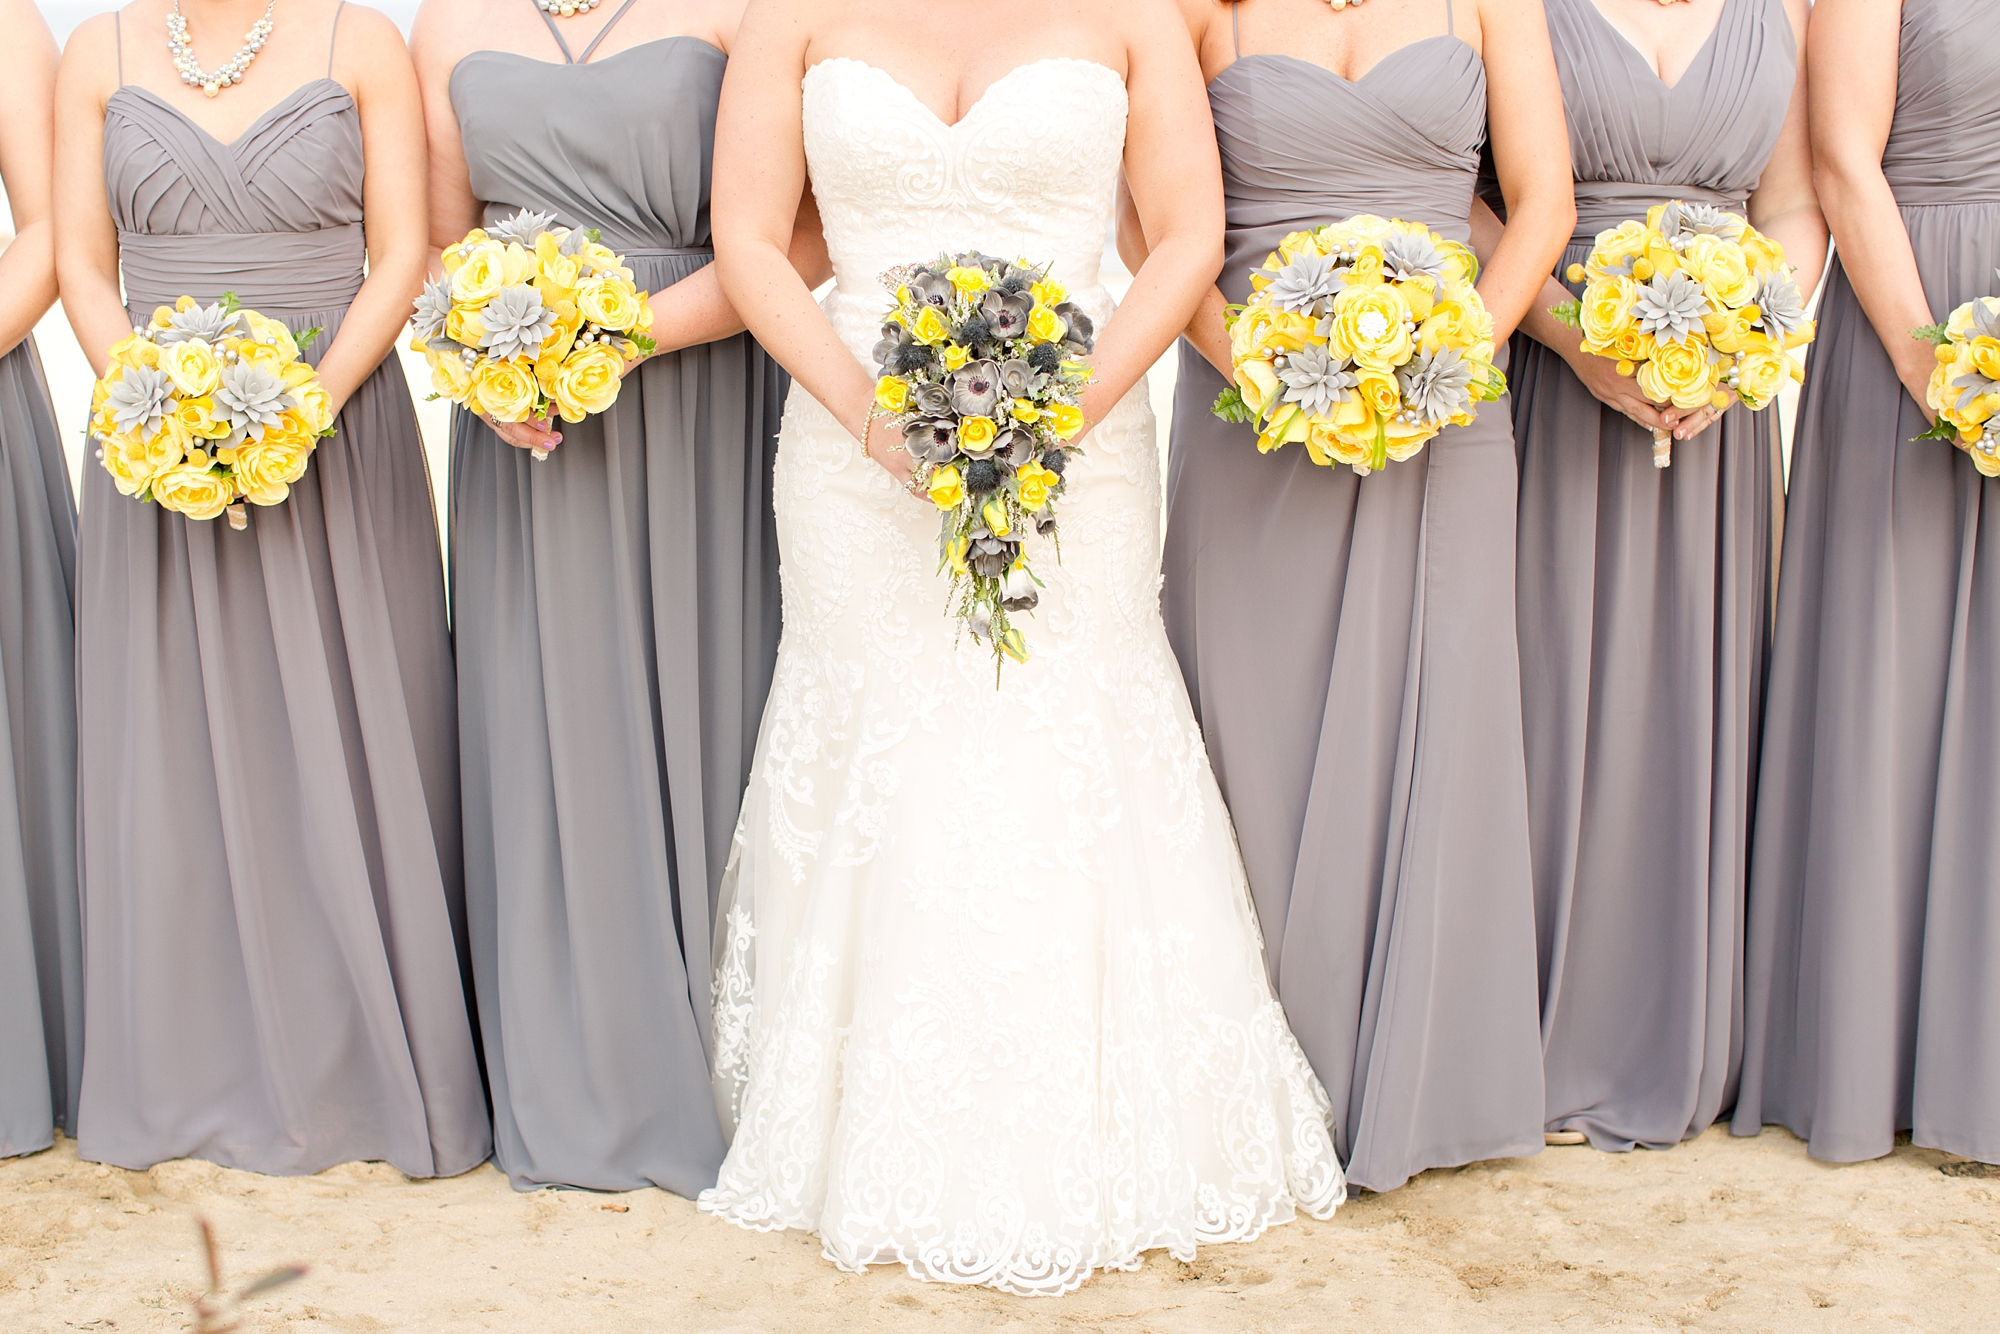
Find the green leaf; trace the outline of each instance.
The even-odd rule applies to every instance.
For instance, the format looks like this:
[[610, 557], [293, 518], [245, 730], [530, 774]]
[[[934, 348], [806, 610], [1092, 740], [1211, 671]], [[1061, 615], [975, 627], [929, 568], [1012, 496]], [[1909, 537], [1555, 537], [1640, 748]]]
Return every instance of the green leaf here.
[[1212, 407], [1213, 415], [1226, 422], [1242, 424], [1254, 424], [1256, 416], [1244, 401], [1239, 388], [1232, 385], [1218, 395]]
[[1572, 300], [1550, 308], [1549, 313], [1559, 322], [1573, 329], [1580, 329], [1581, 313], [1581, 300]]
[[1947, 325], [1940, 323], [1933, 323], [1911, 330], [1911, 337], [1919, 341], [1926, 342], [1936, 346], [1945, 344], [1951, 341]]
[[644, 356], [651, 356], [657, 351], [658, 343], [648, 335], [635, 333], [626, 336]]
[[1929, 429], [1917, 436], [1912, 441], [1936, 440], [1956, 444], [1958, 437], [1957, 429], [1940, 415], [1933, 422]]
[[234, 314], [243, 308], [235, 293], [226, 291], [222, 296], [220, 304], [224, 314]]
[[602, 238], [600, 230], [595, 228], [585, 229], [585, 235], [591, 243], [598, 244], [602, 244]]
[[324, 328], [320, 326], [313, 326], [294, 335], [294, 343], [302, 353], [324, 333]]

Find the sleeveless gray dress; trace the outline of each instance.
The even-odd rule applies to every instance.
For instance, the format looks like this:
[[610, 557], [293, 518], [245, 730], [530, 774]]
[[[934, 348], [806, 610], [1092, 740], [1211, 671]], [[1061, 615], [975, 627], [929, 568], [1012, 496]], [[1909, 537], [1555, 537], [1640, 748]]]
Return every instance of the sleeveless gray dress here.
[[[552, 1183], [619, 1191], [655, 1184], [689, 1197], [712, 1184], [726, 1149], [709, 1084], [711, 918], [773, 669], [779, 632], [778, 554], [769, 483], [787, 379], [746, 334], [656, 357], [629, 375], [611, 411], [559, 429], [564, 441], [539, 463], [463, 411], [455, 413], [452, 462], [453, 610], [459, 669], [467, 883], [481, 1024], [494, 1107], [496, 1160], [520, 1190]], [[648, 42], [594, 62], [560, 65], [492, 51], [467, 55], [449, 83], [474, 190], [492, 222], [524, 207], [555, 212], [561, 224], [594, 227], [627, 259], [642, 290], [658, 292], [710, 262], [708, 205], [714, 119], [726, 57], [695, 37]]]
[[[1302, 448], [1258, 455], [1250, 429], [1217, 421], [1209, 408], [1225, 381], [1184, 343], [1173, 419], [1164, 595], [1166, 622], [1239, 836], [1275, 983], [1293, 1030], [1332, 1098], [1351, 1183], [1388, 1190], [1425, 1168], [1539, 1151], [1544, 1115], [1514, 618], [1515, 463], [1506, 402], [1484, 404], [1472, 426], [1448, 429], [1415, 458], [1365, 478], [1312, 464]], [[1286, 55], [1243, 55], [1209, 84], [1224, 169], [1228, 224], [1222, 291], [1234, 302], [1247, 296], [1249, 274], [1287, 232], [1366, 212], [1424, 222], [1446, 236], [1465, 240], [1487, 102], [1484, 69], [1471, 47], [1452, 36], [1404, 46], [1355, 82]]]
[[[1735, 407], [1700, 437], [1675, 444], [1671, 468], [1653, 467], [1651, 434], [1592, 397], [1561, 357], [1524, 334], [1513, 339], [1514, 428], [1521, 468], [1518, 617], [1541, 966], [1548, 1129], [1583, 1130], [1600, 1149], [1666, 1148], [1707, 1128], [1733, 1099], [1741, 1049], [1741, 937], [1770, 598], [1775, 412]], [[1794, 40], [1781, 0], [1726, 0], [1717, 27], [1683, 78], [1670, 89], [1589, 0], [1544, 0], [1568, 114], [1579, 223], [1555, 273], [1586, 258], [1596, 233], [1672, 197], [1743, 210], [1783, 127], [1796, 72]]]
[[82, 966], [76, 855], [74, 591], [76, 555], [76, 513], [70, 479], [39, 357], [31, 336], [0, 359], [0, 1158], [47, 1148], [57, 1127], [74, 1136], [78, 1084], [82, 1069]]
[[[1745, 1061], [1734, 1129], [1746, 1135], [1777, 1122], [1808, 1138], [1814, 1156], [1846, 1162], [1887, 1154], [1905, 1128], [1917, 1144], [2000, 1163], [2000, 695], [2000, 481], [1979, 477], [1966, 453], [1945, 442], [1911, 440], [1925, 428], [1836, 259], [1828, 272], [1795, 437], [1750, 885]], [[1928, 303], [1937, 319], [1971, 298], [2000, 293], [2000, 88], [1990, 75], [2000, 57], [1992, 7], [1978, 0], [1906, 0], [1902, 8], [1897, 103], [1882, 168], [1900, 206]]]
[[[120, 496], [94, 460], [85, 471], [78, 600], [81, 827], [88, 1031], [79, 1122], [79, 1154], [134, 1169], [188, 1155], [275, 1174], [306, 1174], [349, 1159], [384, 1159], [412, 1176], [460, 1173], [487, 1157], [490, 1135], [461, 970], [462, 897], [453, 680], [436, 525], [420, 437], [399, 361], [392, 354], [353, 395], [285, 504], [251, 509], [247, 531], [195, 521]], [[354, 100], [330, 77], [301, 85], [228, 146], [151, 91], [125, 84], [109, 98], [104, 125], [104, 176], [134, 321], [180, 294], [213, 301], [225, 291], [295, 329], [325, 326], [310, 356], [330, 346], [363, 273], [362, 134]]]

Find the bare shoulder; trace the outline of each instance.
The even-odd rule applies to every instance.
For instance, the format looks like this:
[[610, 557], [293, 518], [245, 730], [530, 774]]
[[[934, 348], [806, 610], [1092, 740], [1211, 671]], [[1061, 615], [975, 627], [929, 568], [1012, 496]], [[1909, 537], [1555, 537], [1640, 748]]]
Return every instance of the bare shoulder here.
[[1118, 35], [1136, 64], [1165, 52], [1186, 48], [1192, 50], [1201, 40], [1213, 12], [1221, 7], [1216, 0], [1121, 0], [1118, 4], [1106, 6], [1107, 17], [1115, 16]]
[[120, 25], [118, 13], [103, 12], [86, 19], [72, 31], [62, 51], [59, 79], [63, 88], [92, 90], [100, 104], [118, 85]]
[[395, 23], [379, 10], [347, 0], [338, 5], [338, 39], [341, 45], [361, 48], [370, 56], [381, 54], [390, 48], [406, 51], [403, 35]]
[[412, 24], [408, 47], [421, 74], [447, 71], [479, 44], [480, 25], [490, 6], [490, 0], [422, 0]]
[[18, 54], [29, 51], [38, 56], [45, 54], [52, 60], [57, 50], [52, 34], [37, 5], [31, 0], [0, 0], [0, 30], [6, 31]]

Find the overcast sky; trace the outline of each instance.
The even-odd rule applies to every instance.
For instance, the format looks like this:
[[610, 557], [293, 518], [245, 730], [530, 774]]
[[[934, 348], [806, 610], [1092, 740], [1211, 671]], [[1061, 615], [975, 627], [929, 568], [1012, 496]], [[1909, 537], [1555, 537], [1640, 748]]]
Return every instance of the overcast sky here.
[[[97, 0], [37, 0], [59, 42], [64, 40], [77, 23], [93, 14], [120, 7], [119, 4]], [[384, 12], [401, 26], [406, 33], [417, 6], [417, 0], [370, 0], [371, 6]]]

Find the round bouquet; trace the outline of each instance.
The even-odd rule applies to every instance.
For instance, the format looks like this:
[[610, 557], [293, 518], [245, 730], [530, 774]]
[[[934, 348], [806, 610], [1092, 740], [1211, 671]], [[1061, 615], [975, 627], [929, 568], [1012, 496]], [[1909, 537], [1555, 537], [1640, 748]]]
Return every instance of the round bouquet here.
[[[1765, 407], [1788, 382], [1802, 377], [1802, 368], [1788, 353], [1812, 340], [1815, 330], [1781, 246], [1737, 215], [1708, 206], [1673, 201], [1652, 207], [1644, 221], [1629, 220], [1599, 234], [1584, 263], [1569, 268], [1569, 281], [1586, 283], [1580, 300], [1555, 307], [1552, 314], [1581, 331], [1585, 351], [1616, 360], [1619, 374], [1636, 375], [1639, 388], [1652, 402], [1688, 410], [1728, 406], [1730, 390], [1752, 410]], [[1664, 468], [1671, 464], [1671, 435], [1654, 431], [1654, 465]]]
[[476, 229], [441, 253], [446, 279], [429, 283], [416, 300], [410, 347], [427, 357], [435, 394], [501, 422], [545, 421], [554, 413], [571, 424], [609, 408], [616, 400], [626, 368], [656, 350], [647, 332], [654, 319], [647, 294], [638, 290], [622, 258], [602, 244], [599, 232], [554, 226], [554, 214], [523, 211], [489, 229]]
[[154, 311], [151, 321], [110, 348], [108, 373], [94, 385], [90, 431], [100, 444], [96, 455], [122, 493], [205, 522], [227, 513], [233, 529], [247, 526], [244, 502], [264, 506], [280, 504], [304, 474], [318, 440], [334, 433], [332, 404], [314, 369], [301, 359], [301, 350], [317, 339], [319, 328], [293, 335], [287, 326], [242, 306], [227, 293], [219, 303], [203, 306], [187, 295]]
[[1991, 426], [1992, 419], [2000, 410], [2000, 299], [1984, 296], [1956, 308], [1945, 324], [1924, 326], [1912, 335], [1935, 345], [1937, 361], [1925, 397], [1936, 415], [1934, 425], [1917, 439], [1950, 440], [1968, 452], [1977, 471], [1986, 478], [2000, 476], [2000, 436]]
[[1445, 426], [1470, 423], [1478, 401], [1497, 399], [1505, 390], [1505, 378], [1493, 364], [1492, 321], [1474, 288], [1478, 264], [1469, 248], [1440, 236], [1421, 224], [1361, 215], [1311, 231], [1291, 233], [1251, 276], [1252, 297], [1227, 313], [1235, 381], [1213, 405], [1217, 417], [1257, 425], [1260, 452], [1302, 442], [1316, 464], [1347, 464], [1362, 476], [1414, 455]]
[[975, 640], [993, 645], [997, 676], [1003, 656], [1025, 663], [1027, 647], [1009, 614], [1032, 610], [1040, 597], [1023, 539], [1029, 530], [1055, 540], [1067, 457], [1085, 422], [1078, 399], [1092, 372], [1077, 360], [1095, 346], [1092, 321], [1042, 269], [973, 252], [894, 270], [884, 280], [896, 295], [874, 354], [879, 373], [875, 405], [893, 416], [915, 465], [915, 481], [941, 512], [940, 569], [949, 571], [955, 611]]

